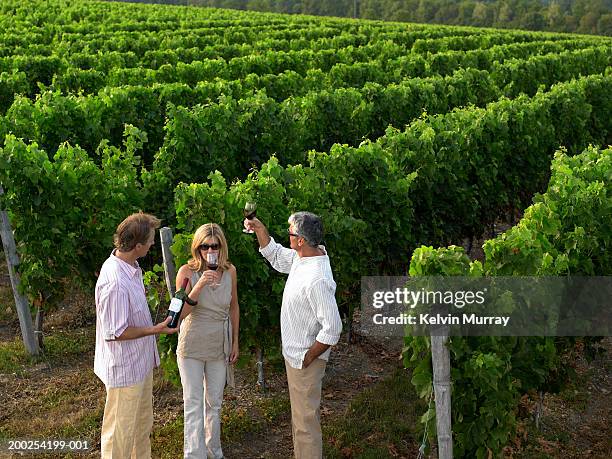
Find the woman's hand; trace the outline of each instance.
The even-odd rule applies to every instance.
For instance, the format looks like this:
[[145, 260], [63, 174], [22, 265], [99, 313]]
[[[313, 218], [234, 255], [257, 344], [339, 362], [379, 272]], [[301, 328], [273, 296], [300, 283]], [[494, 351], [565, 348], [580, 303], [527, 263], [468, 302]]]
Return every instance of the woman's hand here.
[[213, 285], [218, 284], [221, 278], [221, 274], [217, 271], [207, 270], [202, 273], [202, 275], [196, 284], [202, 287], [206, 285]]
[[230, 364], [234, 364], [238, 360], [239, 354], [239, 346], [237, 342], [235, 340], [232, 345], [232, 349], [229, 358], [229, 362]]

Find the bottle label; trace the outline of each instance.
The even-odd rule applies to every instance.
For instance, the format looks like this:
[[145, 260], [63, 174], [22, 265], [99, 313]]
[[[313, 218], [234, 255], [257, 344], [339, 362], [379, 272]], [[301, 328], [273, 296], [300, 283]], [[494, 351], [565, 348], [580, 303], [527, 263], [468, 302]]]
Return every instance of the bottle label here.
[[176, 313], [180, 312], [183, 304], [182, 300], [181, 300], [177, 298], [172, 298], [169, 308], [169, 310]]

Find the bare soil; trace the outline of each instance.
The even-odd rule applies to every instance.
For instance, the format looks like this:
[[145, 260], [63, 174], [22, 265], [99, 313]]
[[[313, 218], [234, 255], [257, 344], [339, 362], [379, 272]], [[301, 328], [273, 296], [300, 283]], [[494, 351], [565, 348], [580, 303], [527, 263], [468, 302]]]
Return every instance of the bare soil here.
[[[88, 456], [99, 457], [100, 428], [105, 396], [104, 386], [93, 373], [93, 364], [95, 337], [95, 316], [92, 298], [80, 295], [46, 317], [45, 326], [48, 334], [68, 332], [86, 335], [91, 345], [86, 351], [63, 361], [51, 360], [43, 357], [39, 362], [24, 366], [20, 372], [0, 375], [0, 441], [19, 438], [41, 439], [59, 438], [55, 432], [72, 432], [70, 438], [89, 439], [91, 446]], [[231, 418], [232, 427], [238, 431], [228, 433], [223, 443], [225, 456], [229, 458], [288, 458], [292, 456], [291, 421], [289, 399], [284, 369], [266, 364], [266, 391], [257, 385], [257, 373], [253, 364], [236, 370], [236, 388], [226, 388], [223, 412], [224, 419]], [[372, 342], [362, 338], [350, 345], [344, 340], [334, 347], [324, 376], [321, 410], [323, 424], [342, 416], [354, 396], [389, 375], [400, 365], [401, 339]], [[154, 457], [170, 457], [155, 450], [155, 434], [182, 419], [182, 399], [180, 389], [163, 380], [160, 370], [156, 370], [154, 380]], [[19, 340], [19, 323], [10, 309], [12, 304], [0, 304], [6, 310], [0, 316], [0, 345]], [[10, 291], [10, 285], [0, 287], [5, 299]], [[62, 457], [62, 455], [41, 455], [36, 457]], [[172, 440], [182, 444], [182, 437]], [[162, 436], [161, 442], [168, 441]]]
[[[59, 436], [91, 440], [90, 457], [99, 457], [99, 437], [105, 394], [103, 385], [93, 373], [93, 351], [95, 319], [92, 299], [82, 294], [50, 315], [46, 322], [48, 333], [70, 332], [83, 335], [87, 343], [91, 343], [83, 353], [51, 362], [44, 360], [25, 366], [22, 371], [0, 375], [0, 442], [13, 438], [49, 438]], [[573, 363], [577, 375], [575, 385], [559, 394], [545, 394], [539, 430], [535, 426], [533, 418], [537, 405], [537, 394], [522, 401], [522, 414], [517, 435], [506, 449], [505, 456], [515, 458], [609, 458], [612, 447], [612, 434], [610, 426], [612, 381], [611, 376], [612, 338], [603, 339], [603, 346], [608, 351], [591, 362], [581, 357]], [[237, 387], [226, 389], [223, 416], [233, 430], [224, 434], [224, 451], [227, 458], [292, 458], [291, 424], [286, 381], [283, 369], [266, 365], [268, 390], [264, 392], [256, 385], [256, 368], [252, 365], [237, 370]], [[401, 339], [368, 339], [357, 336], [357, 342], [349, 345], [344, 339], [333, 349], [324, 380], [321, 411], [323, 425], [342, 419], [355, 396], [387, 377], [400, 365]], [[180, 389], [163, 380], [157, 370], [154, 388], [154, 457], [173, 457], [162, 454], [165, 444], [182, 445], [180, 431], [172, 431], [172, 438], [163, 437], [164, 429], [182, 419], [182, 402]], [[19, 339], [19, 328], [12, 303], [12, 295], [4, 271], [6, 266], [0, 265], [0, 347]], [[64, 455], [37, 455], [31, 457], [68, 457]], [[402, 457], [390, 451], [388, 457]], [[409, 449], [417, 451], [417, 443]], [[346, 457], [353, 457], [348, 449]]]

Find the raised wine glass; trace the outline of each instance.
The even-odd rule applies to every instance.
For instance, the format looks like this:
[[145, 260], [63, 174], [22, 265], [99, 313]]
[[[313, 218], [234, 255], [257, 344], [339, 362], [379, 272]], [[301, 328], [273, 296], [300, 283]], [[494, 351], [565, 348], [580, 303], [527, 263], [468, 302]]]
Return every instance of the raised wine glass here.
[[[206, 254], [206, 258], [207, 268], [211, 270], [216, 271], [218, 268], [218, 254], [216, 253], [210, 252]], [[213, 287], [215, 287], [219, 285], [218, 283], [215, 283], [210, 285]]]
[[[247, 201], [243, 210], [243, 213], [246, 219], [250, 220], [256, 217], [256, 213], [257, 205], [256, 203], [251, 201]], [[242, 229], [244, 233], [252, 234], [255, 232], [252, 230], [246, 229]]]

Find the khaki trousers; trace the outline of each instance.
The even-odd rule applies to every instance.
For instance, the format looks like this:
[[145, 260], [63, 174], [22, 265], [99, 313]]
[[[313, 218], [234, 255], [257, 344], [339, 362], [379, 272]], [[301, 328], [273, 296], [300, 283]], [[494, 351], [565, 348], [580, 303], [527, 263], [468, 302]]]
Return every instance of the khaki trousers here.
[[292, 429], [294, 448], [295, 459], [322, 459], [322, 436], [320, 422], [320, 408], [322, 381], [325, 371], [326, 361], [316, 358], [306, 369], [296, 369], [292, 367], [285, 361], [291, 406], [292, 420]]
[[153, 425], [153, 416], [152, 393], [153, 372], [151, 371], [142, 383], [131, 386], [119, 388], [107, 388], [107, 394], [101, 436], [101, 458], [106, 459], [151, 459], [150, 433]]

